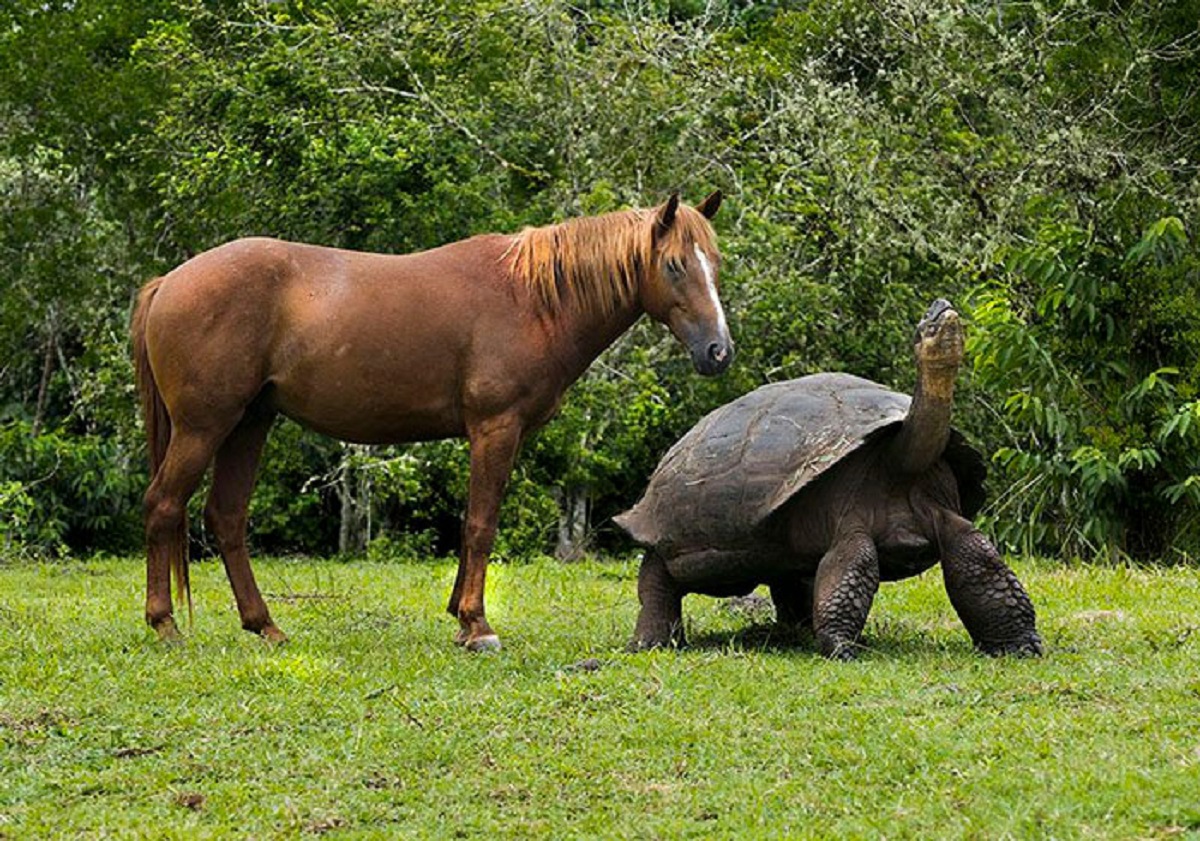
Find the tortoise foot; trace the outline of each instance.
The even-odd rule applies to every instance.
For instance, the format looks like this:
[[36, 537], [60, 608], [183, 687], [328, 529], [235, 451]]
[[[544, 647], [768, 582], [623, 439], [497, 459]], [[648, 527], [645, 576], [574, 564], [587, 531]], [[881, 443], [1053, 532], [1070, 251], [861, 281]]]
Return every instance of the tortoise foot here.
[[631, 653], [636, 653], [666, 647], [670, 643], [659, 640], [648, 639], [639, 637], [635, 637], [626, 645], [626, 650]]
[[1024, 658], [1041, 657], [1044, 653], [1044, 647], [1040, 636], [1035, 633], [1019, 639], [994, 642], [979, 643], [977, 647], [986, 655], [995, 657], [1002, 656], [1011, 656]]
[[685, 645], [685, 638], [681, 627], [677, 623], [649, 629], [638, 628], [627, 646], [627, 651], [633, 653], [663, 648], [679, 648]]
[[843, 662], [849, 662], [857, 659], [860, 647], [856, 641], [843, 639], [823, 637], [818, 636], [818, 648], [821, 654], [828, 659]]

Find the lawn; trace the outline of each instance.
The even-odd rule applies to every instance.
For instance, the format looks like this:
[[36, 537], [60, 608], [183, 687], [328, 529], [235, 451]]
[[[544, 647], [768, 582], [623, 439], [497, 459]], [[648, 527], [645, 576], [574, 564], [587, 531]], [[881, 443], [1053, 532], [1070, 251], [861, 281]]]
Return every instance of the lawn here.
[[549, 838], [1200, 838], [1200, 571], [1015, 564], [1036, 603], [1049, 654], [1041, 660], [990, 659], [974, 654], [935, 573], [881, 589], [858, 663], [831, 663], [814, 655], [811, 640], [784, 640], [771, 633], [769, 607], [692, 596], [684, 603], [693, 645], [684, 651], [624, 653], [636, 610], [633, 563], [493, 564], [489, 580], [489, 616], [506, 644], [499, 654], [469, 655], [450, 644], [455, 623], [442, 610], [454, 572], [451, 564], [262, 560], [255, 567], [277, 620], [293, 641], [276, 649], [241, 631], [219, 563], [193, 565], [196, 622], [180, 645], [161, 645], [141, 623], [143, 566], [134, 558], [0, 566], [0, 838], [110, 837]]

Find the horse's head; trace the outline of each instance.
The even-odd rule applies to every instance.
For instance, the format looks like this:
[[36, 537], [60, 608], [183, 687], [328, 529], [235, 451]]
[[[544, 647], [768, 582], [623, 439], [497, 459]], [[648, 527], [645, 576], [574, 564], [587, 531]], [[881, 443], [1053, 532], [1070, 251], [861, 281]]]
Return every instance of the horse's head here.
[[667, 325], [676, 338], [688, 348], [696, 371], [705, 376], [722, 373], [732, 361], [734, 350], [723, 308], [718, 296], [718, 272], [720, 257], [709, 220], [715, 215], [721, 202], [721, 194], [717, 190], [695, 208], [680, 205], [677, 193], [654, 212], [650, 266], [642, 281], [640, 293], [642, 306], [651, 317]]

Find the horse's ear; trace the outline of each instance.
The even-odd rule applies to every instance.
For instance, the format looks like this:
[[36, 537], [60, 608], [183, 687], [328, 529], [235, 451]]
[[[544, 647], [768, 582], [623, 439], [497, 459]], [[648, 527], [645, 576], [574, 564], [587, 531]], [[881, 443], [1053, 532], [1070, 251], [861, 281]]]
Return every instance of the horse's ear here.
[[710, 220], [715, 216], [722, 202], [722, 194], [719, 189], [714, 191], [699, 204], [695, 208], [704, 216]]
[[659, 211], [656, 221], [655, 228], [655, 232], [657, 236], [665, 235], [673, 225], [680, 200], [678, 192], [673, 192], [668, 200]]

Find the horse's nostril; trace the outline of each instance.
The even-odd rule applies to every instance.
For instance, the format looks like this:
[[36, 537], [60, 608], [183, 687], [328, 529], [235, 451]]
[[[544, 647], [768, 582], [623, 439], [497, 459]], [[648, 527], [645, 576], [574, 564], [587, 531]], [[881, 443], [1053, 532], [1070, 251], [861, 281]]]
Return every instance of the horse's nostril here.
[[731, 363], [734, 353], [733, 343], [726, 341], [716, 341], [706, 344], [692, 345], [692, 355], [694, 366], [699, 373], [706, 376], [719, 374], [725, 371]]

